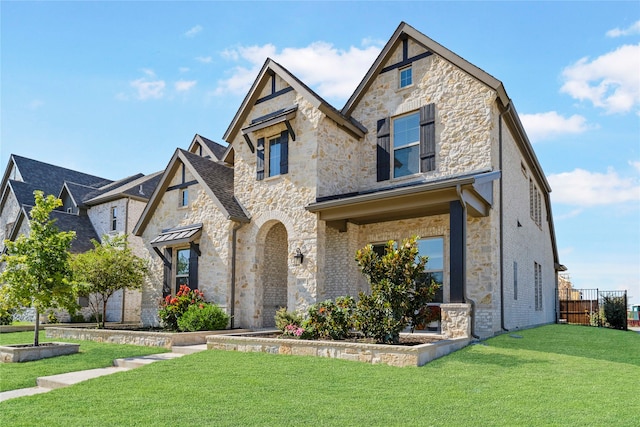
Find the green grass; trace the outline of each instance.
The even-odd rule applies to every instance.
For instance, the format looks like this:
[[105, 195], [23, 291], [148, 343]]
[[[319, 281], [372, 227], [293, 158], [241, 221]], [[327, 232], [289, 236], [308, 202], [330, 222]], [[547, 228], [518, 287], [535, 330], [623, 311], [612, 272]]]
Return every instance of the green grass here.
[[636, 426], [640, 412], [640, 333], [562, 325], [552, 325], [518, 332], [520, 339], [506, 334], [469, 347], [420, 368], [400, 368], [321, 358], [215, 351], [207, 351], [84, 382], [68, 388], [0, 403], [0, 425], [22, 426], [151, 425], [191, 426], [198, 425], [256, 425], [279, 426], [329, 425], [486, 426]]
[[[51, 339], [45, 338], [45, 332], [39, 334], [40, 342], [59, 341], [81, 343], [79, 353], [36, 361], [21, 363], [0, 363], [0, 391], [5, 391], [36, 386], [37, 377], [46, 376], [75, 371], [113, 366], [113, 359], [167, 352], [164, 348], [100, 343], [89, 341]], [[14, 344], [33, 343], [34, 334], [31, 330], [27, 332], [0, 333], [0, 344], [5, 345]]]

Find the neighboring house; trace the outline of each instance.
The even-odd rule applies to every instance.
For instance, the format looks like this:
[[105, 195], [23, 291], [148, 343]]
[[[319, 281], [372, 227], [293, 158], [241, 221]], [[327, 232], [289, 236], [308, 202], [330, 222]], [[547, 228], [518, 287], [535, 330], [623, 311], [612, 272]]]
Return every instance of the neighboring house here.
[[[93, 248], [92, 239], [99, 240], [105, 234], [130, 233], [160, 178], [161, 172], [146, 176], [140, 174], [117, 181], [113, 181], [15, 155], [11, 155], [2, 182], [2, 198], [0, 202], [0, 250], [4, 251], [4, 239], [14, 240], [21, 234], [29, 234], [29, 214], [34, 202], [34, 190], [41, 190], [47, 195], [52, 194], [63, 201], [63, 206], [52, 212], [51, 217], [56, 220], [56, 226], [63, 231], [76, 231], [76, 237], [72, 243], [71, 251], [76, 254]], [[117, 292], [111, 299], [107, 307], [107, 321], [140, 321], [140, 291]], [[141, 251], [142, 244], [139, 238], [130, 235], [129, 239], [133, 250], [139, 255], [145, 256], [146, 252]]]
[[486, 337], [501, 331], [555, 321], [557, 273], [565, 268], [558, 261], [549, 196], [549, 186], [516, 111], [501, 82], [409, 26], [401, 23], [342, 110], [335, 109], [279, 64], [268, 58], [224, 135], [228, 148], [196, 137], [188, 151], [177, 149], [135, 228], [154, 261], [152, 285], [143, 290], [142, 319], [146, 325], [157, 324], [158, 301], [184, 284], [202, 290], [207, 298], [223, 306], [233, 317], [232, 327], [273, 327], [276, 309], [301, 310], [318, 301], [369, 289], [354, 260], [356, 250], [370, 243], [379, 251], [385, 242], [418, 235], [421, 254], [429, 256], [428, 274], [443, 285], [437, 299], [443, 312], [442, 331], [449, 336], [472, 335]]

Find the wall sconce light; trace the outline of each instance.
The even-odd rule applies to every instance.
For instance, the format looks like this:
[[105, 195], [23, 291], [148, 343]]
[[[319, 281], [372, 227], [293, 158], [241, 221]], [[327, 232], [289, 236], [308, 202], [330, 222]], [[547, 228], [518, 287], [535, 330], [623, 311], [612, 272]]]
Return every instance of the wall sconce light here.
[[295, 259], [299, 260], [299, 263], [302, 264], [303, 262], [304, 256], [302, 253], [300, 248], [297, 248], [295, 253], [294, 256]]

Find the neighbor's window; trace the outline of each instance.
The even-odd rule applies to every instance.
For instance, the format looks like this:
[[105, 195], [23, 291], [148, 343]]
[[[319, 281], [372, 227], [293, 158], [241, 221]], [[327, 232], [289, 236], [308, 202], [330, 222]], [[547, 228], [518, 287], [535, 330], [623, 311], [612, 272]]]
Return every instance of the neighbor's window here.
[[514, 300], [518, 300], [518, 265], [516, 261], [514, 261], [513, 264], [513, 290]]
[[409, 66], [399, 70], [400, 79], [399, 80], [399, 87], [401, 88], [412, 85], [412, 70], [411, 66]]
[[117, 229], [117, 217], [118, 213], [117, 211], [117, 207], [112, 207], [111, 210], [111, 225], [110, 230], [112, 231], [116, 231]]
[[419, 112], [393, 119], [393, 162], [394, 178], [415, 174], [420, 172], [420, 149], [419, 145], [420, 139], [420, 127]]
[[179, 205], [180, 207], [184, 207], [188, 206], [188, 189], [186, 188], [180, 190], [180, 198]]
[[281, 141], [280, 136], [269, 140], [269, 149], [268, 154], [269, 158], [268, 167], [268, 176], [270, 177], [280, 175], [281, 154]]
[[534, 279], [535, 301], [535, 311], [543, 311], [542, 292], [542, 278], [541, 265], [534, 261]]
[[542, 222], [542, 205], [541, 194], [537, 186], [531, 178], [529, 182], [530, 196], [530, 214], [533, 221], [540, 227]]
[[418, 240], [418, 244], [419, 256], [428, 256], [428, 261], [425, 267], [425, 280], [433, 280], [441, 286], [434, 296], [433, 302], [443, 302], [444, 252], [444, 239], [441, 237], [422, 239]]
[[176, 292], [178, 291], [181, 285], [189, 285], [189, 267], [190, 249], [178, 249], [176, 256]]

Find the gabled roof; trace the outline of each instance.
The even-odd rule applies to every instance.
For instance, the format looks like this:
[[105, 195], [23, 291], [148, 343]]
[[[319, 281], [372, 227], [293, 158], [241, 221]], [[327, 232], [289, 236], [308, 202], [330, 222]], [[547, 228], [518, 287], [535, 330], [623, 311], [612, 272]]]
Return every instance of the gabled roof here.
[[163, 171], [159, 171], [145, 176], [141, 174], [126, 179], [120, 185], [116, 186], [111, 185], [107, 189], [103, 188], [88, 195], [87, 198], [83, 199], [83, 203], [89, 206], [107, 202], [116, 199], [126, 197], [146, 202], [151, 196], [160, 180]]
[[[71, 253], [81, 253], [94, 248], [91, 240], [94, 239], [99, 241], [99, 237], [96, 232], [88, 216], [82, 215], [69, 214], [63, 211], [54, 210], [50, 214], [50, 219], [55, 220], [55, 226], [61, 231], [75, 231], [76, 237], [71, 244]], [[18, 236], [22, 223], [30, 217], [29, 213], [33, 207], [32, 205], [23, 205], [16, 221], [7, 239], [14, 241]]]
[[171, 182], [172, 177], [178, 172], [180, 166], [184, 164], [209, 195], [212, 200], [226, 216], [228, 220], [240, 222], [247, 222], [251, 220], [233, 194], [234, 179], [233, 174], [233, 169], [225, 164], [208, 159], [181, 149], [177, 149], [172, 157], [133, 231], [135, 235], [140, 236], [144, 231]]
[[[72, 182], [77, 184], [95, 187], [101, 187], [114, 181], [80, 172], [12, 154], [5, 172], [2, 184], [3, 189], [9, 177], [12, 162], [16, 166], [24, 182], [32, 185], [37, 189], [42, 190], [46, 195], [50, 194], [57, 195], [65, 181]], [[33, 197], [30, 201], [33, 202]]]
[[93, 187], [82, 185], [70, 182], [65, 182], [58, 196], [61, 199], [63, 195], [66, 191], [67, 192], [77, 207], [86, 207], [84, 201], [88, 196], [97, 190]]
[[[196, 133], [189, 147], [188, 151], [205, 157], [209, 156], [218, 161], [222, 160], [227, 149], [227, 147], [222, 145], [207, 138]], [[194, 150], [196, 143], [200, 145], [204, 150], [202, 153], [195, 153]]]
[[501, 82], [482, 70], [428, 37], [404, 22], [401, 22], [390, 39], [386, 44], [353, 94], [349, 99], [341, 111], [346, 117], [350, 116], [356, 106], [367, 91], [375, 79], [403, 39], [409, 37], [429, 51], [436, 54], [469, 74], [496, 91], [504, 107], [509, 103], [509, 99]]
[[[235, 115], [223, 137], [224, 140], [231, 143], [235, 138], [260, 95], [274, 73], [281, 78], [300, 95], [314, 107], [318, 109], [328, 117], [357, 137], [362, 138], [366, 132], [366, 129], [356, 121], [348, 118], [333, 107], [281, 65], [269, 58], [268, 57], [253, 84]], [[227, 152], [232, 148], [229, 145]]]

